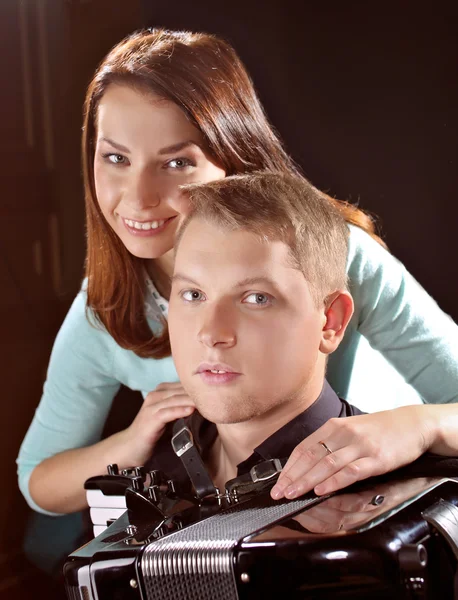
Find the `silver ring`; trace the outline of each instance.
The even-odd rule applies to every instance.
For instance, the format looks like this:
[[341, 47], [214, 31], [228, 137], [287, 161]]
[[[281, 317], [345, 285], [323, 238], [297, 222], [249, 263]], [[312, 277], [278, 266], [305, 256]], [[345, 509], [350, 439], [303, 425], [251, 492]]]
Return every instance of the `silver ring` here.
[[317, 442], [326, 450], [327, 454], [331, 454], [332, 452], [332, 450], [327, 446], [325, 442], [321, 441]]

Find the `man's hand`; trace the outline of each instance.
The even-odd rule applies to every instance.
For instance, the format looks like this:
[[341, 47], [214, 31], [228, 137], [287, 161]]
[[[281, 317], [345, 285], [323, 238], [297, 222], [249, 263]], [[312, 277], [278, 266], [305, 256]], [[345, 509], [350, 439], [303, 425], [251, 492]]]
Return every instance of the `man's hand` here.
[[414, 405], [377, 413], [330, 420], [297, 446], [291, 455], [271, 493], [272, 498], [296, 498], [312, 490], [318, 495], [324, 495], [343, 488], [357, 481], [393, 470], [414, 461], [431, 447], [435, 439], [434, 420], [427, 418], [426, 406]]
[[184, 390], [180, 382], [174, 383], [164, 382], [157, 386], [155, 390], [147, 394], [141, 407], [133, 422], [123, 433], [122, 440], [126, 456], [126, 464], [133, 465], [142, 465], [151, 455], [155, 445], [164, 431], [166, 424], [180, 418], [189, 416], [195, 409], [194, 403]]

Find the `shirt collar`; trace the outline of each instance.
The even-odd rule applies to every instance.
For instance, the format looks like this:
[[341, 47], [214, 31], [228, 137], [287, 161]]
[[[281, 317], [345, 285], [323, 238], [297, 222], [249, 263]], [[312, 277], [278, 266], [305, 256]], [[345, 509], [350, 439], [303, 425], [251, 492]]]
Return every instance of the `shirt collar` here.
[[[313, 404], [274, 433], [257, 447], [249, 458], [238, 465], [238, 475], [245, 473], [255, 464], [263, 460], [288, 457], [296, 446], [330, 419], [342, 416], [343, 403], [325, 379], [321, 393]], [[216, 425], [204, 419], [199, 413], [195, 413], [189, 420], [195, 441], [204, 459], [216, 438], [217, 434]]]

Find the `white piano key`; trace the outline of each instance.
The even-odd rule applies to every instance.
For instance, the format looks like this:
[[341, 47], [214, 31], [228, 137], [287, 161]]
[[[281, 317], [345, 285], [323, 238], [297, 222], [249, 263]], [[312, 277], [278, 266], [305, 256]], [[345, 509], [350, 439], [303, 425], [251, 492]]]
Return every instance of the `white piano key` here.
[[114, 519], [118, 519], [126, 510], [125, 508], [117, 508], [107, 507], [109, 508], [91, 507], [90, 510], [90, 515], [93, 525], [102, 525], [106, 526], [107, 522]]
[[117, 495], [113, 496], [109, 495], [105, 495], [101, 490], [97, 489], [87, 489], [86, 492], [86, 496], [89, 507], [101, 507], [126, 508], [126, 502], [125, 495]]

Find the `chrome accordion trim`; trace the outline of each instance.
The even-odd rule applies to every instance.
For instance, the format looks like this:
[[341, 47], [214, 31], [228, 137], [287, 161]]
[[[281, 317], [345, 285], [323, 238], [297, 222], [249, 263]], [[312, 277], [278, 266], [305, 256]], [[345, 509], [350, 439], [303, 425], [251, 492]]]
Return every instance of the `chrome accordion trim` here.
[[319, 500], [315, 498], [304, 498], [294, 501], [277, 501], [269, 500], [267, 505], [262, 507], [256, 506], [256, 499], [239, 504], [153, 542], [146, 547], [141, 559], [140, 568], [143, 574], [147, 600], [238, 600], [238, 595], [234, 572], [233, 550], [238, 543], [248, 536], [274, 523], [299, 512]]

